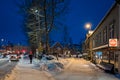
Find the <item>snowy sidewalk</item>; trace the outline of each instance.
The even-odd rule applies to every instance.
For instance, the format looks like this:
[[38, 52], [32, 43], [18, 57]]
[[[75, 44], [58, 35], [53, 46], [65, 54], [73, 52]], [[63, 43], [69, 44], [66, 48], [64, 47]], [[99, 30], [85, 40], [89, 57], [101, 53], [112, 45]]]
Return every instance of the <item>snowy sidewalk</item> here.
[[36, 61], [37, 60], [33, 60], [33, 64], [30, 64], [29, 61], [30, 60], [25, 59], [24, 60], [20, 60], [18, 64], [17, 66], [16, 64], [16, 66], [10, 75], [6, 76], [5, 80], [54, 80], [50, 75], [49, 77], [48, 73], [43, 72], [45, 71], [40, 71], [37, 69], [35, 69], [35, 65], [34, 64]]
[[[14, 71], [13, 69], [11, 74], [6, 76], [5, 80], [54, 80], [54, 79], [51, 73], [49, 72], [51, 71], [43, 70], [45, 69], [41, 70], [40, 71], [40, 66], [38, 65], [42, 65], [41, 64], [40, 60], [35, 59], [34, 57], [33, 62], [34, 63], [30, 64], [29, 58], [27, 59], [20, 59], [20, 60], [14, 69]], [[57, 61], [63, 64], [65, 66], [69, 66], [70, 60], [68, 59], [63, 59], [61, 58]], [[52, 67], [55, 67], [53, 65], [52, 63]], [[50, 61], [46, 62], [49, 63], [49, 62]]]

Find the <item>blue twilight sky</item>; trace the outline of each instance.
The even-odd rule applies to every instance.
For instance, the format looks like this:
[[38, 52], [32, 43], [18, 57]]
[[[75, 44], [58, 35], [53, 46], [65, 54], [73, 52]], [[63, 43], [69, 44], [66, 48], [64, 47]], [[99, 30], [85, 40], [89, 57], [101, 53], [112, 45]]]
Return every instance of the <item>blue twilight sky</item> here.
[[[85, 35], [87, 32], [84, 27], [85, 23], [90, 22], [92, 25], [92, 29], [94, 29], [98, 24], [106, 13], [108, 11], [115, 1], [116, 0], [70, 0], [71, 2], [70, 1], [68, 12], [66, 16], [64, 16], [65, 20], [64, 23], [67, 25], [68, 29], [69, 36], [71, 37], [74, 43], [79, 43], [85, 36]], [[4, 38], [4, 42], [10, 41], [10, 42], [18, 44], [17, 43], [27, 44], [26, 43], [27, 40], [21, 27], [22, 27], [23, 18], [21, 14], [18, 13], [18, 9], [14, 2], [14, 0], [1, 0], [0, 3], [0, 39]], [[60, 34], [58, 30], [57, 35], [54, 35], [54, 40], [57, 41], [57, 40], [61, 41], [61, 35], [58, 34]]]

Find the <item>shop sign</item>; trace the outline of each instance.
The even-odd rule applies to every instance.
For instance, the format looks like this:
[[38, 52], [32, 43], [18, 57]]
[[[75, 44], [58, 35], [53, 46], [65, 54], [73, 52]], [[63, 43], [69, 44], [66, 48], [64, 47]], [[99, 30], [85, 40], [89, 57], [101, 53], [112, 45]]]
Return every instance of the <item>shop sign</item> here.
[[109, 47], [117, 47], [117, 39], [109, 39]]

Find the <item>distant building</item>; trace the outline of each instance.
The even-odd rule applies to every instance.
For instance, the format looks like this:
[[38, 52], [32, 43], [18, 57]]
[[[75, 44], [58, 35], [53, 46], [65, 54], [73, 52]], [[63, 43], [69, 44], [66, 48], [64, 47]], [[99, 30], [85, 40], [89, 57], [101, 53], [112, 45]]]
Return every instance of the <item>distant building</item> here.
[[58, 53], [60, 55], [64, 54], [63, 53], [63, 46], [58, 42], [54, 43], [50, 48], [50, 53]]

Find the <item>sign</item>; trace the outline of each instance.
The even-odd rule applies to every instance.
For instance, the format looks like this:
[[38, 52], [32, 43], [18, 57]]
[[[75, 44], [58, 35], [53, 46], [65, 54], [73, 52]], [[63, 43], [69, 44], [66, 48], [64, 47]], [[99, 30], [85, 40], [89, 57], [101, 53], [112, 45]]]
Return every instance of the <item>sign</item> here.
[[117, 47], [117, 39], [109, 39], [109, 47]]

